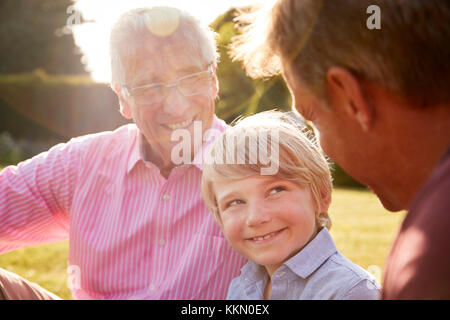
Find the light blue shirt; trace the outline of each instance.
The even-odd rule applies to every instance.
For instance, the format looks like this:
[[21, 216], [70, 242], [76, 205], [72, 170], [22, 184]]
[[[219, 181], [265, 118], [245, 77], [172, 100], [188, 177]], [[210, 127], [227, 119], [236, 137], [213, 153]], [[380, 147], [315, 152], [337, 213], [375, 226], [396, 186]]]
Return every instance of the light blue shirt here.
[[[271, 300], [308, 300], [341, 299], [354, 300], [358, 299], [375, 300], [380, 298], [380, 292], [381, 288], [373, 276], [360, 267], [349, 260], [339, 253], [328, 230], [324, 227], [309, 244], [275, 271], [272, 277], [272, 287]], [[232, 300], [263, 300], [264, 292], [269, 277], [264, 267], [253, 262], [249, 261], [241, 270], [240, 276], [232, 280], [229, 287], [227, 299]]]

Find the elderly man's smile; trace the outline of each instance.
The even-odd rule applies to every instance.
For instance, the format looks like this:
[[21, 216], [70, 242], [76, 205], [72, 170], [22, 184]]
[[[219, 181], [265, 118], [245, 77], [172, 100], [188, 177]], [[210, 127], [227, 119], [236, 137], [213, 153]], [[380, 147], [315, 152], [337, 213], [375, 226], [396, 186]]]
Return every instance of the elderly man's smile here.
[[180, 129], [182, 128], [186, 128], [190, 126], [193, 123], [194, 119], [195, 118], [192, 118], [181, 122], [171, 123], [165, 124], [165, 126], [172, 130]]

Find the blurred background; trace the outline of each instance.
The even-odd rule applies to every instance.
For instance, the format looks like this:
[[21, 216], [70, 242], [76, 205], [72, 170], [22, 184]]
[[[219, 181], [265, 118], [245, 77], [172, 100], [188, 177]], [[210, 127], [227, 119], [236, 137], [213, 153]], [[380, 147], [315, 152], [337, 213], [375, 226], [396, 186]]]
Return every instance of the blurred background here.
[[[237, 11], [232, 6], [240, 6], [262, 1], [231, 0], [217, 1], [152, 1], [132, 0], [128, 1], [94, 0], [1, 0], [0, 8], [0, 166], [15, 164], [48, 149], [57, 143], [66, 141], [75, 136], [114, 129], [128, 122], [120, 115], [118, 100], [108, 85], [110, 75], [108, 47], [109, 29], [120, 14], [131, 8], [162, 3], [181, 7], [189, 11], [216, 31], [220, 60], [217, 71], [220, 85], [219, 100], [216, 106], [217, 115], [229, 123], [239, 115], [248, 115], [275, 108], [289, 111], [291, 103], [289, 92], [280, 76], [267, 80], [253, 80], [247, 77], [239, 64], [230, 60], [228, 50], [231, 39], [236, 33], [233, 21]], [[362, 187], [335, 165], [333, 172], [335, 186]]]

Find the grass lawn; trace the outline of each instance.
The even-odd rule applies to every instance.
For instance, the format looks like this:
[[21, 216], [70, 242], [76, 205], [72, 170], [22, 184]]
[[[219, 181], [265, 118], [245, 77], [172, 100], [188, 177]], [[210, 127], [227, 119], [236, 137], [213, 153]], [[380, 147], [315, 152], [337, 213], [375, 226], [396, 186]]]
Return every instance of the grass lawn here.
[[[390, 213], [383, 209], [377, 198], [370, 192], [362, 190], [336, 189], [333, 193], [333, 200], [329, 212], [333, 223], [331, 233], [339, 250], [350, 259], [375, 275], [382, 282], [382, 272], [392, 242], [404, 216], [404, 213]], [[52, 292], [65, 299], [73, 299], [67, 285], [67, 275], [68, 241], [54, 244], [22, 249], [0, 255], [0, 267], [16, 273], [31, 281], [35, 282]]]

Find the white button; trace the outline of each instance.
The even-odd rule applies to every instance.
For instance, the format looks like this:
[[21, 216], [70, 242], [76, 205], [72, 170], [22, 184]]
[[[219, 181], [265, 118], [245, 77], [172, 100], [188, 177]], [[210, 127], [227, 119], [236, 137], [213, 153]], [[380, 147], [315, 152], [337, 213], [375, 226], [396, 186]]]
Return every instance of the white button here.
[[285, 272], [281, 272], [276, 276], [280, 278], [285, 275]]
[[152, 291], [155, 291], [156, 287], [154, 284], [151, 284], [149, 288], [151, 292]]
[[162, 246], [163, 246], [167, 243], [166, 242], [164, 239], [160, 239], [159, 241], [159, 245]]
[[164, 194], [163, 196], [163, 200], [166, 201], [170, 199], [170, 196], [168, 194]]
[[152, 165], [150, 163], [146, 162], [145, 161], [145, 166], [150, 169]]

